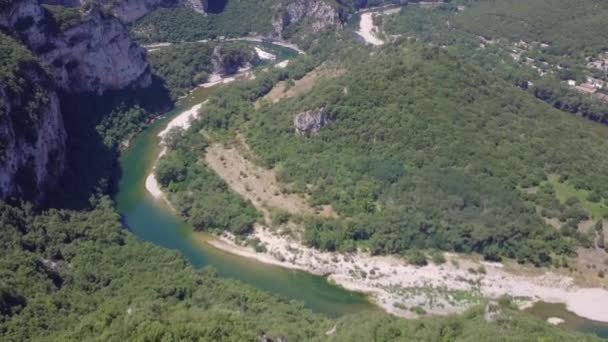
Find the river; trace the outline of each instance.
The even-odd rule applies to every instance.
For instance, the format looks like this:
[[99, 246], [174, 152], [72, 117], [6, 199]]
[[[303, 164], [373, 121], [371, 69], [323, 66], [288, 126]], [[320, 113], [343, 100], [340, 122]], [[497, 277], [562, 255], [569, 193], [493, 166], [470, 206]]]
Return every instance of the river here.
[[[223, 277], [235, 279], [259, 289], [287, 299], [300, 301], [308, 308], [318, 313], [322, 313], [330, 317], [337, 317], [366, 310], [379, 310], [362, 294], [348, 291], [329, 283], [326, 278], [262, 263], [230, 254], [217, 249], [210, 245], [194, 241], [191, 227], [180, 221], [167, 206], [152, 198], [145, 190], [145, 179], [151, 170], [160, 150], [158, 134], [174, 116], [196, 104], [202, 102], [223, 86], [217, 86], [210, 88], [198, 88], [186, 97], [181, 99], [174, 110], [166, 114], [162, 119], [158, 120], [136, 137], [121, 157], [122, 176], [119, 185], [119, 191], [115, 198], [118, 210], [126, 227], [139, 238], [160, 246], [178, 251], [196, 267], [212, 266]], [[608, 325], [583, 319], [572, 314], [565, 310], [564, 306], [541, 303], [536, 305], [528, 311], [543, 319], [556, 316], [566, 319], [564, 327], [608, 337]]]
[[153, 124], [134, 139], [121, 158], [122, 177], [119, 184], [119, 191], [115, 199], [124, 223], [132, 233], [141, 239], [166, 248], [177, 250], [196, 267], [213, 266], [220, 276], [235, 279], [267, 292], [289, 299], [301, 301], [307, 307], [316, 312], [323, 313], [331, 317], [335, 317], [364, 310], [376, 310], [365, 295], [344, 290], [329, 283], [324, 277], [316, 276], [303, 272], [289, 270], [260, 263], [223, 252], [209, 245], [202, 245], [192, 239], [192, 229], [181, 221], [166, 207], [149, 196], [144, 189], [145, 180], [153, 165], [159, 151], [157, 135], [172, 117], [192, 104], [201, 102], [218, 88], [206, 89], [200, 88], [187, 97], [181, 100], [177, 108]]

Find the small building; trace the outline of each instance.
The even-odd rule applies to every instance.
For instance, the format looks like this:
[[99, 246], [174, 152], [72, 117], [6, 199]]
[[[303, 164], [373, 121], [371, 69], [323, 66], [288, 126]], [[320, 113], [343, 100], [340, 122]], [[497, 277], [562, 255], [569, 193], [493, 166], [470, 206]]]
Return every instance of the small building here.
[[573, 87], [577, 86], [576, 85], [576, 81], [574, 80], [568, 80], [566, 81], [568, 85], [568, 86]]

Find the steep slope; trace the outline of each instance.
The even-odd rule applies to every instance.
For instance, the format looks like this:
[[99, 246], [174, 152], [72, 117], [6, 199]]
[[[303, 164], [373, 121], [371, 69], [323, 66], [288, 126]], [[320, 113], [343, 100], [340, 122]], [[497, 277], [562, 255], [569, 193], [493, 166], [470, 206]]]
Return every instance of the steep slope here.
[[[345, 47], [339, 58], [341, 66], [349, 70], [344, 76], [317, 84], [309, 93], [255, 109], [248, 101], [249, 93], [263, 92], [269, 85], [259, 82], [260, 89], [227, 92], [208, 105], [194, 135], [202, 128], [225, 134], [239, 131], [264, 165], [277, 170], [287, 190], [306, 194], [313, 206], [332, 205], [341, 219], [304, 221], [306, 228], [302, 238], [308, 245], [324, 250], [352, 251], [360, 246], [374, 254], [401, 254], [416, 249], [436, 249], [480, 253], [490, 260], [510, 258], [539, 265], [559, 264], [563, 257], [574, 255], [577, 246], [592, 247], [601, 234], [590, 228], [602, 216], [588, 210], [587, 199], [559, 200], [554, 187], [558, 185], [594, 194], [598, 206], [606, 208], [608, 179], [603, 171], [607, 166], [605, 132], [536, 100], [534, 96], [466, 61], [462, 61], [445, 51], [416, 44], [401, 43], [369, 54], [364, 48]], [[295, 117], [320, 112], [324, 119], [309, 134], [298, 134]], [[183, 192], [176, 194], [179, 203], [205, 202], [204, 198], [191, 198]]]
[[14, 1], [0, 12], [0, 26], [11, 33], [25, 44], [49, 70], [57, 85], [68, 92], [84, 92], [89, 91], [102, 92], [108, 89], [119, 89], [137, 83], [142, 86], [149, 85], [150, 76], [144, 50], [133, 42], [122, 24], [117, 20], [102, 13], [99, 9], [92, 7], [88, 9], [70, 8], [59, 6], [40, 6], [37, 1], [30, 0]]
[[59, 92], [68, 97], [72, 94], [87, 93], [101, 94], [109, 90], [119, 90], [129, 87], [147, 87], [151, 81], [151, 75], [144, 50], [132, 41], [123, 24], [93, 6], [86, 9], [44, 5], [32, 0], [2, 2], [0, 9], [0, 29], [12, 37], [2, 34], [2, 46], [1, 65], [5, 66], [0, 83], [0, 94], [4, 115], [0, 120], [4, 162], [0, 166], [0, 198], [15, 196], [39, 202], [44, 196], [45, 190], [56, 181], [64, 168], [66, 135], [59, 100]]
[[180, 6], [169, 8], [162, 8], [152, 12], [135, 23], [132, 30], [138, 40], [152, 43], [163, 41], [176, 42], [249, 35], [260, 35], [275, 39], [288, 39], [295, 36], [309, 38], [323, 31], [341, 30], [349, 14], [363, 3], [339, 2], [331, 0], [263, 0], [259, 1], [247, 0], [228, 1], [222, 11], [204, 16]]
[[50, 186], [61, 172], [64, 162], [65, 140], [65, 132], [59, 106], [59, 100], [51, 80], [29, 51], [8, 36], [0, 34], [0, 116], [0, 198], [15, 196], [37, 200], [41, 198], [39, 190]]

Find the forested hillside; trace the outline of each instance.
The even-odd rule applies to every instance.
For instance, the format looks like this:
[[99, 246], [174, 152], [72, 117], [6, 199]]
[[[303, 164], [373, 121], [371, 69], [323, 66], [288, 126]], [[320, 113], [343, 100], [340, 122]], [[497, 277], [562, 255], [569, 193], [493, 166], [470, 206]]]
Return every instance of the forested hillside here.
[[[556, 174], [573, 186], [606, 194], [606, 181], [600, 176], [608, 161], [604, 156], [605, 133], [592, 130], [587, 124], [544, 105], [520, 90], [469, 64], [458, 61], [439, 49], [405, 44], [388, 48], [374, 56], [353, 63], [353, 71], [341, 80], [319, 86], [306, 97], [263, 109], [254, 117], [247, 140], [268, 166], [280, 166], [283, 181], [294, 184], [296, 191], [309, 191], [314, 204], [331, 204], [343, 215], [354, 219], [348, 222], [309, 226], [308, 243], [323, 248], [340, 248], [341, 243], [350, 240], [367, 240], [373, 253], [399, 253], [411, 248], [438, 248], [465, 252], [476, 251], [493, 260], [505, 256], [539, 264], [548, 263], [551, 253], [568, 254], [574, 245], [573, 238], [584, 241], [585, 233], [550, 228], [535, 211], [550, 204], [525, 201], [520, 189], [537, 186], [551, 174]], [[334, 122], [324, 127], [316, 137], [294, 136], [292, 121], [295, 113], [323, 107]], [[561, 208], [559, 218], [563, 223], [587, 219], [579, 210]], [[557, 214], [543, 213], [550, 218]]]
[[[595, 67], [590, 67], [590, 61], [602, 64], [600, 52], [608, 48], [602, 38], [608, 22], [606, 3], [591, 0], [578, 3], [558, 0], [535, 0], [526, 2], [496, 1], [462, 1], [454, 2], [437, 8], [404, 7], [399, 14], [377, 18], [387, 35], [411, 37], [428, 44], [446, 47], [462, 59], [473, 60], [480, 66], [498, 74], [510, 82], [527, 90], [539, 99], [563, 111], [606, 124], [608, 120], [608, 104], [606, 98], [579, 91], [566, 83], [605, 82], [608, 78], [605, 72]], [[598, 87], [598, 94], [606, 94], [606, 88]]]
[[[405, 43], [385, 48], [371, 57], [351, 49], [341, 61], [351, 71], [342, 78], [320, 84], [309, 94], [255, 110], [248, 98], [264, 83], [260, 81], [250, 87], [222, 94], [207, 107], [201, 125], [194, 128], [191, 135], [203, 128], [221, 132], [241, 131], [263, 165], [280, 170], [280, 180], [291, 185], [291, 191], [309, 194], [312, 205], [332, 204], [342, 219], [306, 222], [306, 243], [324, 250], [350, 250], [359, 244], [375, 254], [404, 253], [412, 249], [437, 249], [482, 253], [487, 259], [496, 260], [506, 257], [542, 265], [573, 253], [576, 245], [591, 246], [595, 240], [595, 231], [576, 230], [580, 222], [601, 219], [607, 210], [591, 212], [586, 209], [591, 201], [559, 201], [555, 194], [554, 185], [561, 184], [599, 194], [597, 201], [605, 208], [607, 190], [602, 170], [608, 165], [604, 154], [606, 133], [540, 102], [524, 91], [470, 63], [462, 62], [440, 49]], [[297, 135], [292, 124], [297, 113], [322, 108], [329, 122], [317, 135]], [[553, 228], [546, 221], [555, 217], [561, 225]], [[544, 195], [533, 195], [540, 184]], [[172, 182], [188, 181], [186, 177], [181, 180], [168, 178]], [[179, 158], [171, 162], [182, 168]], [[555, 174], [559, 180], [548, 181]], [[176, 183], [171, 189], [180, 190]]]
[[[196, 271], [176, 253], [138, 241], [122, 227], [109, 199], [102, 197], [94, 200], [91, 209], [84, 211], [55, 210], [40, 214], [35, 213], [30, 206], [16, 207], [0, 204], [0, 224], [3, 238], [0, 242], [3, 254], [0, 264], [0, 335], [3, 341], [55, 341], [59, 340], [90, 341], [253, 341], [264, 335], [271, 338], [283, 337], [290, 341], [350, 341], [364, 336], [369, 340], [398, 341], [405, 337], [428, 341], [441, 339], [474, 341], [500, 335], [512, 341], [531, 338], [595, 340], [591, 337], [553, 329], [544, 323], [517, 312], [505, 305], [494, 324], [484, 321], [482, 309], [470, 311], [466, 316], [410, 321], [389, 317], [383, 314], [371, 313], [334, 321], [311, 313], [300, 304], [281, 300], [236, 282], [217, 278], [211, 270]], [[335, 334], [325, 335], [335, 325]]]
[[[131, 26], [131, 33], [142, 42], [180, 42], [148, 54], [129, 37], [124, 25], [107, 12], [112, 6], [83, 15], [96, 4], [72, 8], [29, 1], [20, 13], [34, 13], [58, 36], [71, 29], [74, 36], [50, 44], [34, 30], [37, 49], [27, 47], [23, 32], [43, 28], [25, 17], [6, 27], [14, 12], [2, 12], [21, 0], [0, 0], [1, 21], [0, 46], [0, 164], [17, 169], [15, 182], [0, 172], [0, 185], [28, 184], [27, 193], [36, 195], [33, 154], [52, 167], [61, 162], [62, 174], [46, 173], [59, 185], [48, 189], [47, 201], [30, 204], [24, 190], [0, 204], [0, 341], [358, 341], [596, 341], [595, 337], [558, 328], [517, 309], [511, 297], [479, 302], [463, 314], [405, 320], [375, 309], [334, 319], [310, 310], [304, 304], [258, 290], [238, 281], [220, 278], [212, 268], [197, 269], [178, 253], [138, 239], [128, 230], [112, 199], [120, 176], [119, 157], [134, 136], [212, 73], [233, 74], [239, 67], [260, 62], [251, 45], [234, 42], [192, 42], [200, 39], [262, 34], [284, 39], [292, 34], [310, 43], [308, 51], [280, 67], [262, 66], [250, 81], [238, 81], [214, 93], [204, 107], [204, 115], [187, 131], [173, 130], [163, 142], [168, 151], [156, 164], [155, 175], [176, 213], [194, 229], [245, 237], [264, 216], [201, 161], [212, 143], [239, 143], [251, 148], [248, 161], [276, 171], [283, 192], [301, 195], [315, 211], [323, 206], [334, 209], [329, 217], [272, 212], [272, 222], [297, 221], [305, 244], [318, 250], [351, 253], [359, 249], [375, 255], [419, 256], [420, 264], [426, 264], [426, 251], [477, 253], [494, 262], [507, 258], [539, 266], [565, 266], [578, 247], [604, 247], [602, 220], [608, 217], [608, 130], [564, 112], [566, 94], [546, 92], [555, 84], [522, 86], [530, 73], [509, 63], [497, 63], [505, 52], [490, 49], [478, 54], [468, 49], [477, 30], [490, 20], [483, 4], [470, 13], [469, 27], [455, 33], [438, 23], [456, 13], [455, 5], [410, 24], [391, 22], [386, 25], [403, 34], [409, 30], [442, 32], [414, 42], [403, 39], [372, 52], [337, 29], [365, 0], [297, 0], [229, 1], [220, 13], [199, 14], [182, 7], [156, 10]], [[521, 7], [507, 0], [502, 12], [513, 12], [531, 22], [544, 11], [565, 20], [568, 11], [581, 16], [605, 10], [602, 3], [586, 0], [582, 12], [559, 0], [559, 11], [551, 7]], [[562, 54], [582, 47], [576, 35], [557, 34], [549, 39]], [[286, 96], [307, 74], [332, 70], [331, 77], [315, 79], [308, 90]], [[297, 126], [302, 114], [319, 116], [316, 128]], [[587, 106], [569, 111], [591, 117], [605, 108]], [[262, 98], [278, 85], [284, 87], [276, 103]], [[603, 46], [599, 39], [587, 38], [583, 46], [595, 52]], [[495, 29], [501, 34], [517, 28], [510, 18]], [[124, 77], [130, 71], [142, 71], [110, 87], [114, 78]], [[592, 24], [602, 21], [590, 14], [582, 28]], [[440, 38], [458, 47], [438, 48]], [[91, 58], [82, 63], [78, 45]], [[538, 30], [524, 38], [542, 40]], [[40, 54], [57, 53], [42, 64]], [[544, 29], [558, 21], [537, 21]], [[6, 153], [23, 158], [23, 167]], [[525, 37], [523, 32], [512, 32], [511, 39]], [[369, 5], [386, 4], [385, 0], [369, 1]], [[62, 158], [50, 148], [58, 145]], [[81, 81], [87, 87], [70, 88]], [[411, 313], [425, 314], [418, 306]]]
[[594, 54], [608, 49], [608, 45], [603, 34], [606, 28], [608, 11], [608, 3], [601, 0], [582, 0], [578, 1], [560, 0], [532, 0], [528, 1], [510, 0], [497, 1], [485, 0], [472, 0], [462, 2], [469, 7], [459, 16], [452, 23], [466, 31], [491, 38], [507, 38], [515, 40], [537, 41], [549, 44], [554, 54], [576, 54], [581, 53]]

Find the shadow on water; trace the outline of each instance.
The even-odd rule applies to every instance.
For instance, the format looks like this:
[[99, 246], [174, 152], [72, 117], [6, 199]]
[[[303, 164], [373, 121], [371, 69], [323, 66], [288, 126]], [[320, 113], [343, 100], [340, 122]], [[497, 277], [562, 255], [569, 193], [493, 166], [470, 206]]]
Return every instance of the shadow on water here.
[[[66, 164], [65, 171], [57, 185], [46, 198], [52, 199], [52, 203], [46, 203], [49, 207], [80, 210], [88, 207], [91, 196], [96, 193], [116, 194], [118, 181], [121, 177], [119, 163], [119, 144], [108, 144], [100, 134], [97, 128], [104, 118], [109, 117], [113, 111], [120, 110], [125, 111], [137, 106], [145, 111], [147, 116], [140, 119], [144, 121], [151, 120], [154, 115], [169, 110], [173, 105], [164, 81], [154, 76], [151, 86], [144, 89], [132, 88], [119, 91], [107, 91], [102, 95], [92, 92], [75, 95], [71, 94], [62, 94], [61, 99], [61, 108], [67, 135], [66, 148]], [[120, 130], [132, 122], [114, 123]]]
[[208, 4], [206, 9], [207, 13], [215, 14], [219, 14], [223, 12], [228, 3], [228, 0], [208, 0]]

